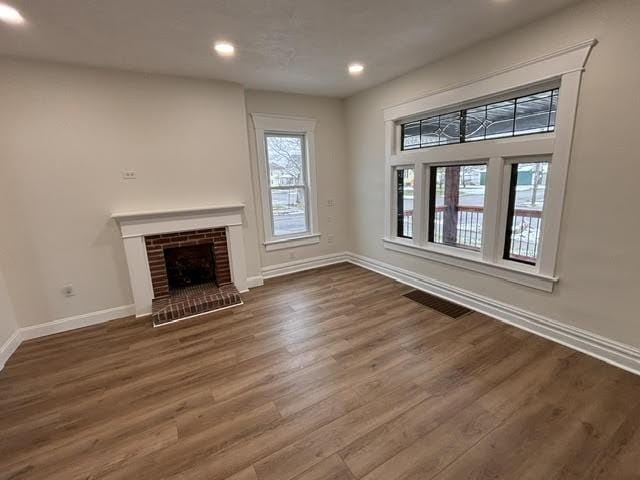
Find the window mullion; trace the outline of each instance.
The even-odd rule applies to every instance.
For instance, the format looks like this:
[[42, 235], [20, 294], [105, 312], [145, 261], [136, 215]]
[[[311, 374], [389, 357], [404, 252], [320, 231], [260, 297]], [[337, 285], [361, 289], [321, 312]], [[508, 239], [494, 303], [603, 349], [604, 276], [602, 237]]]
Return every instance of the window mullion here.
[[412, 222], [413, 228], [413, 243], [420, 245], [424, 245], [426, 240], [425, 231], [425, 217], [424, 212], [429, 210], [424, 210], [426, 203], [424, 199], [425, 189], [425, 166], [421, 162], [414, 165], [414, 195], [413, 218]]
[[502, 194], [504, 186], [504, 159], [501, 157], [491, 157], [488, 162], [485, 187], [485, 203], [483, 213], [483, 232], [482, 255], [484, 261], [495, 262], [500, 258], [499, 246], [500, 242], [500, 220], [502, 217]]

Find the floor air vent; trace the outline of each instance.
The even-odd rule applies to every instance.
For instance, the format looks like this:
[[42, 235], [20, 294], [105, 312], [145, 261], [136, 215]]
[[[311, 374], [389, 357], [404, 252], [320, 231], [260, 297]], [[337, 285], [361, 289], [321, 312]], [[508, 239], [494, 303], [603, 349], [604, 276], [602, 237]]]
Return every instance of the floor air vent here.
[[459, 318], [473, 311], [472, 310], [437, 297], [419, 290], [414, 290], [404, 295], [404, 296], [414, 301], [439, 312], [452, 318]]

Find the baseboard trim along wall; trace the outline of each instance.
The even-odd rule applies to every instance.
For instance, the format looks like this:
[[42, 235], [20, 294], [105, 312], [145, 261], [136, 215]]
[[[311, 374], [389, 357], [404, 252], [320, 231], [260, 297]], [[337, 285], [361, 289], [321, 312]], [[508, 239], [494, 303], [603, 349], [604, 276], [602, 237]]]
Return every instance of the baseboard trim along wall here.
[[19, 329], [23, 341], [44, 336], [76, 329], [98, 324], [112, 320], [135, 315], [135, 309], [134, 305], [126, 305], [64, 318], [41, 324], [27, 327], [23, 327]]
[[293, 261], [281, 264], [264, 267], [262, 270], [262, 275], [264, 279], [267, 279], [316, 268], [349, 261], [348, 254], [344, 253], [331, 254]]
[[[640, 349], [620, 343], [582, 329], [563, 324], [557, 321], [453, 286], [423, 275], [393, 266], [377, 260], [353, 253], [343, 252], [268, 266], [262, 269], [262, 275], [248, 278], [248, 286], [252, 288], [262, 285], [263, 280], [339, 263], [348, 262], [378, 273], [415, 288], [449, 300], [507, 323], [589, 355], [636, 374], [640, 375]], [[22, 341], [97, 324], [135, 314], [134, 305], [127, 305], [57, 320], [34, 326], [21, 328], [0, 347], [0, 369]]]
[[261, 286], [264, 284], [263, 279], [264, 278], [260, 275], [261, 276], [253, 276], [247, 277], [247, 290], [245, 290], [245, 293], [249, 289]]
[[5, 363], [16, 350], [18, 348], [22, 341], [20, 330], [16, 330], [0, 347], [0, 371], [4, 368]]

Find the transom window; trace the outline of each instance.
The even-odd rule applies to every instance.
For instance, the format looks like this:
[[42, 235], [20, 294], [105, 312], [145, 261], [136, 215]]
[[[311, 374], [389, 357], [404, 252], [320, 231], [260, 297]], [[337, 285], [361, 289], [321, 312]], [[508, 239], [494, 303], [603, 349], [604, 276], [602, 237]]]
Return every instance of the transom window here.
[[401, 145], [403, 150], [410, 150], [457, 143], [462, 143], [554, 131], [559, 89], [550, 89], [538, 93], [517, 97], [509, 100], [496, 102], [440, 115], [431, 116], [423, 119], [402, 124], [401, 129]]

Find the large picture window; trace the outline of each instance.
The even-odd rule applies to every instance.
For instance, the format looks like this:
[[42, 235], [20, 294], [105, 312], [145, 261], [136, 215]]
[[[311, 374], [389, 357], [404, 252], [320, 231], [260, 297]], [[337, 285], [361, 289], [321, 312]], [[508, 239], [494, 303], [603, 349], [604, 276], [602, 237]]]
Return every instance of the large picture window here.
[[594, 41], [588, 41], [458, 85], [384, 108], [386, 175], [384, 247], [389, 250], [472, 271], [551, 293], [557, 280], [556, 269], [562, 212], [582, 73]]

